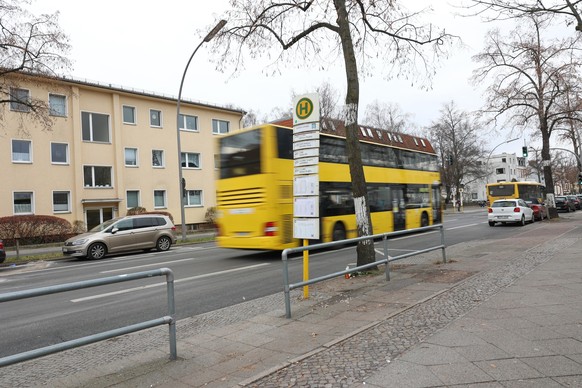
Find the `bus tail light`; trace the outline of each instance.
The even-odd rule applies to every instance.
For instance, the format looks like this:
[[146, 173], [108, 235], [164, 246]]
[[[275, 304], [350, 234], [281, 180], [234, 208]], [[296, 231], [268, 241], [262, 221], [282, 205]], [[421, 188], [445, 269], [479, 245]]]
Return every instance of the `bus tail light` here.
[[264, 235], [269, 237], [276, 236], [277, 234], [278, 229], [276, 225], [276, 222], [268, 222], [265, 224]]

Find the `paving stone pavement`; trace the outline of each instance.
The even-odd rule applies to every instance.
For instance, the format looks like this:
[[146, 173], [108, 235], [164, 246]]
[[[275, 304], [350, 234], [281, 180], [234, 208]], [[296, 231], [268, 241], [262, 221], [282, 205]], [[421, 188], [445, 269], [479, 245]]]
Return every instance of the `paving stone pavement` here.
[[424, 262], [416, 258], [413, 265], [395, 265], [389, 283], [381, 276], [334, 280], [313, 287], [309, 301], [294, 294], [291, 320], [284, 317], [282, 295], [276, 295], [178, 322], [178, 361], [168, 361], [167, 336], [158, 330], [135, 334], [0, 369], [0, 387], [48, 386], [71, 387], [232, 387], [237, 386], [260, 387], [443, 387], [447, 386], [514, 387], [582, 386], [582, 222], [572, 219], [528, 225], [511, 240], [492, 240], [460, 244], [446, 249], [451, 264], [434, 265], [441, 253], [423, 255]]

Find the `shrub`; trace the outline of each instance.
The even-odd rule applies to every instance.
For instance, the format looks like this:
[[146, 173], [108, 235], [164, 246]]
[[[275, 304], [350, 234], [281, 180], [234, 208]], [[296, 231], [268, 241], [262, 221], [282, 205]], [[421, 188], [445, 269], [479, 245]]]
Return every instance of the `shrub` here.
[[137, 206], [137, 207], [132, 208], [128, 209], [126, 216], [127, 215], [137, 215], [147, 213], [147, 212], [146, 208]]
[[17, 237], [22, 244], [41, 244], [46, 243], [61, 242], [74, 235], [72, 225], [66, 220], [55, 216], [37, 215], [25, 215], [21, 216], [16, 216], [0, 217], [0, 237], [6, 245], [14, 245]]
[[215, 225], [216, 217], [216, 207], [211, 207], [209, 208], [208, 208], [205, 214], [205, 220], [208, 224], [213, 225]]

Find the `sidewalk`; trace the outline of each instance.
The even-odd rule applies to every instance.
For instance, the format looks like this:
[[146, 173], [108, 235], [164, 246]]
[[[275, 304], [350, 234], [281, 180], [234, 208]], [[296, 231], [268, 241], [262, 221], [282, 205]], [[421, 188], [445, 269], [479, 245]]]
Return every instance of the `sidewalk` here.
[[285, 318], [282, 294], [275, 295], [178, 322], [178, 361], [168, 361], [167, 329], [154, 329], [4, 368], [0, 374], [0, 387], [48, 386], [69, 387], [347, 387], [360, 386], [383, 387], [432, 387], [477, 385], [481, 387], [523, 386], [527, 387], [582, 386], [582, 245], [581, 222], [575, 219], [527, 225], [516, 237], [510, 240], [491, 240], [461, 244], [447, 248], [448, 265], [436, 265], [440, 252], [415, 258], [414, 265], [395, 264], [392, 269], [390, 283], [382, 276], [330, 280], [311, 288], [311, 299], [302, 301], [298, 292], [294, 294], [291, 319]]

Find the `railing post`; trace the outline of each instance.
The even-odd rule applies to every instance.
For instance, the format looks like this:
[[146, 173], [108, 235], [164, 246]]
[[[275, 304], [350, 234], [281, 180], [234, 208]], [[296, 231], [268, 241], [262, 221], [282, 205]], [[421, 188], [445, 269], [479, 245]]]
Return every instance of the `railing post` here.
[[441, 241], [442, 249], [441, 247], [442, 253], [443, 263], [447, 264], [446, 263], [447, 261], [445, 247], [444, 226], [441, 222], [440, 226], [441, 234]]
[[171, 317], [171, 321], [169, 324], [169, 331], [170, 353], [170, 360], [177, 360], [177, 343], [175, 309], [174, 279], [174, 275], [172, 271], [168, 269], [167, 271], [164, 271], [166, 276], [167, 286], [168, 311], [168, 315]]
[[387, 282], [388, 281], [390, 281], [390, 267], [388, 251], [387, 244], [387, 237], [385, 233], [383, 236], [383, 243], [384, 257], [386, 261], [385, 273]]
[[282, 253], [283, 268], [284, 286], [284, 295], [285, 303], [286, 317], [287, 319], [291, 318], [291, 312], [290, 291], [289, 282], [288, 265], [287, 250], [285, 249]]

